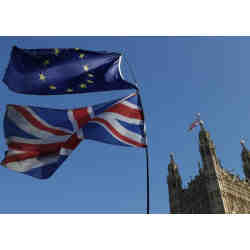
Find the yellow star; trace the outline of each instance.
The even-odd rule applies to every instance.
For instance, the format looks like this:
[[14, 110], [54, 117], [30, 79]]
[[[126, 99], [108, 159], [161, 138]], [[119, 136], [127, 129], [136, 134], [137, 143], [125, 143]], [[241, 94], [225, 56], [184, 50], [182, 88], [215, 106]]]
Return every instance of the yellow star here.
[[84, 58], [85, 54], [81, 53], [79, 56], [81, 59]]
[[81, 84], [80, 87], [83, 88], [87, 88], [87, 85], [85, 84]]
[[87, 80], [88, 83], [93, 83], [95, 82], [91, 80]]
[[90, 77], [94, 77], [94, 75], [90, 73], [87, 75]]
[[85, 72], [86, 70], [86, 73], [89, 69], [88, 65], [84, 65], [83, 68]]
[[44, 74], [42, 73], [39, 74], [40, 80], [42, 80], [42, 81], [46, 80], [46, 78]]
[[51, 85], [48, 87], [52, 90], [55, 90], [57, 88], [53, 85]]
[[51, 62], [49, 60], [45, 60], [44, 63], [45, 66], [49, 64]]
[[78, 49], [80, 48], [75, 48], [76, 51], [80, 50]]
[[67, 92], [73, 92], [73, 89], [69, 88], [68, 87]]
[[56, 48], [55, 49], [55, 55], [58, 55], [60, 52], [60, 50]]

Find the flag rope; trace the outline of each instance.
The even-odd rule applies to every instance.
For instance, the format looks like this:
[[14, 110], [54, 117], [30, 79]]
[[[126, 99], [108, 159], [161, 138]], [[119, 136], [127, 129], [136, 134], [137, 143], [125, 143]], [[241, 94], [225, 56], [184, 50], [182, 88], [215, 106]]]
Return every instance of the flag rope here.
[[147, 204], [146, 208], [147, 214], [150, 214], [150, 186], [149, 169], [149, 157], [148, 144], [148, 140], [146, 132], [145, 123], [145, 116], [143, 107], [141, 99], [141, 96], [139, 92], [139, 85], [136, 79], [136, 77], [131, 65], [129, 63], [124, 53], [124, 60], [128, 66], [129, 70], [130, 73], [133, 79], [132, 79], [138, 88], [137, 92], [140, 104], [142, 107], [142, 114], [144, 122], [144, 130], [145, 140], [146, 148], [145, 146], [146, 162], [146, 187], [147, 185], [146, 196]]

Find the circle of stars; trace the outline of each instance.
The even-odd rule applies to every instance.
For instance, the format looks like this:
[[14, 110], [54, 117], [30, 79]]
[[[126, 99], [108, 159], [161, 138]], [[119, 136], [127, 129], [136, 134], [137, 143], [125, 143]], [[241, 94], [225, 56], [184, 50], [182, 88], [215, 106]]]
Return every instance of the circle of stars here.
[[[94, 78], [94, 74], [90, 73], [88, 73], [87, 76], [92, 79], [87, 79], [85, 83], [83, 82], [78, 86], [82, 89], [86, 89], [88, 88], [88, 84], [93, 84], [94, 82], [94, 80], [92, 80]], [[47, 79], [46, 75], [45, 74], [41, 72], [39, 75], [39, 80], [42, 81], [46, 81]], [[89, 72], [89, 65], [85, 64], [86, 65], [81, 65], [85, 73]], [[47, 59], [43, 61], [43, 65], [46, 66], [47, 66], [50, 64], [50, 60], [48, 59]], [[50, 90], [56, 90], [57, 88], [55, 85], [51, 84], [48, 86]], [[54, 51], [54, 55], [58, 56], [60, 52], [61, 51], [57, 48], [55, 48]], [[72, 88], [68, 88], [65, 90], [67, 93], [71, 93], [74, 92], [74, 89]], [[78, 55], [80, 59], [84, 59], [85, 58], [85, 54], [83, 53], [81, 53]], [[75, 48], [76, 52], [77, 51], [81, 50], [79, 48]]]

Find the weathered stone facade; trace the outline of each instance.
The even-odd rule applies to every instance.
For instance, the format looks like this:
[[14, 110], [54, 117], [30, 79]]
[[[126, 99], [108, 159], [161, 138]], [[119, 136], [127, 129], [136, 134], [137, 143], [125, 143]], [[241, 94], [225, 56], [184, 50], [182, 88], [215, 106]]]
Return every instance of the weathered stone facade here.
[[182, 188], [182, 180], [172, 154], [170, 156], [171, 160], [168, 166], [168, 175], [167, 180], [169, 191], [170, 213], [195, 214], [199, 214], [250, 213], [250, 155], [243, 142], [241, 143], [243, 148], [242, 153], [243, 169], [246, 177], [244, 180], [235, 175], [234, 175], [222, 167], [216, 155], [215, 148], [209, 134], [201, 123], [201, 129], [199, 135], [199, 148], [202, 160], [202, 167], [199, 167], [199, 174], [189, 183], [187, 188]]

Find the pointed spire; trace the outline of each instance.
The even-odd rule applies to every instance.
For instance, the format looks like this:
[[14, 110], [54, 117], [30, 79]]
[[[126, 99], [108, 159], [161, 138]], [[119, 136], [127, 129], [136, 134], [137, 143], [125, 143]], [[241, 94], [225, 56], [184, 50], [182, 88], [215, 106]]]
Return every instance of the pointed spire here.
[[219, 166], [218, 160], [215, 149], [215, 146], [212, 139], [211, 140], [210, 133], [205, 129], [204, 124], [204, 123], [201, 119], [200, 121], [200, 125], [199, 140], [199, 150], [201, 155], [203, 168], [204, 170], [206, 169], [210, 169], [211, 173], [215, 171], [215, 168]]
[[204, 126], [204, 121], [202, 120], [200, 120], [199, 125], [200, 125], [200, 129], [199, 136], [200, 142], [206, 140], [204, 141], [208, 141], [206, 142], [210, 141], [210, 135], [208, 131], [207, 132]]
[[182, 203], [181, 205], [182, 195], [182, 179], [179, 173], [178, 168], [174, 160], [174, 154], [172, 153], [170, 153], [170, 162], [168, 165], [168, 173], [167, 180], [169, 192], [169, 196], [170, 208], [171, 213], [180, 213], [182, 209]]
[[205, 131], [204, 125], [204, 121], [202, 120], [201, 119], [199, 123], [201, 130]]
[[169, 185], [171, 182], [172, 184], [175, 183], [174, 186], [177, 187], [181, 188], [182, 184], [182, 180], [179, 172], [178, 167], [174, 160], [174, 154], [172, 153], [170, 153], [170, 163], [168, 165], [168, 181]]
[[241, 153], [243, 162], [248, 162], [250, 160], [249, 158], [250, 154], [248, 150], [245, 145], [245, 140], [242, 138], [240, 141], [240, 143], [242, 147], [242, 151]]
[[208, 142], [210, 138], [210, 134], [206, 131], [204, 125], [204, 121], [202, 120], [200, 120], [199, 125], [200, 125], [199, 138], [200, 144], [205, 143], [203, 142]]
[[170, 162], [168, 166], [169, 170], [172, 169], [173, 170], [177, 169], [177, 166], [174, 160], [174, 155], [172, 151], [170, 154]]
[[245, 144], [245, 140], [243, 139], [241, 139], [240, 143], [242, 147], [242, 150], [241, 155], [243, 163], [243, 169], [246, 179], [250, 179], [250, 153], [246, 147]]
[[170, 161], [171, 163], [175, 163], [174, 158], [174, 153], [172, 151], [170, 154]]
[[173, 174], [174, 176], [175, 174], [179, 175], [178, 168], [178, 167], [174, 159], [174, 155], [171, 151], [170, 156], [170, 162], [168, 166], [169, 173]]
[[200, 113], [198, 113], [197, 116], [197, 118], [199, 122], [200, 127], [200, 131], [199, 136], [201, 140], [201, 137], [206, 137], [208, 140], [210, 136], [209, 134], [205, 129], [204, 124], [204, 120], [201, 120], [200, 117]]
[[247, 151], [247, 149], [245, 145], [245, 140], [242, 138], [240, 141], [240, 143], [242, 147], [243, 150], [246, 151]]

